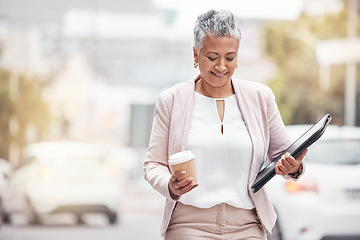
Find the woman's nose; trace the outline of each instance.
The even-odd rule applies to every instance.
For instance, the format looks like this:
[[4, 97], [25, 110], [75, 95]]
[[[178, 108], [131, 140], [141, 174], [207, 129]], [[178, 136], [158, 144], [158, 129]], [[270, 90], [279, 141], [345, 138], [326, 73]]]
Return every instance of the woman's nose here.
[[226, 65], [225, 67], [224, 61], [220, 61], [215, 65], [215, 69], [221, 72], [225, 70], [226, 70]]

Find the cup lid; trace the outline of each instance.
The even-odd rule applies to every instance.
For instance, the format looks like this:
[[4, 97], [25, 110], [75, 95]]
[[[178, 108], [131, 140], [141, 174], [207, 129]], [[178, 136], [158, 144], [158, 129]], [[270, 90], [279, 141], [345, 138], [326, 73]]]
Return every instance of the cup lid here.
[[194, 158], [196, 156], [190, 150], [186, 150], [186, 151], [179, 152], [174, 154], [169, 157], [169, 163], [170, 165], [174, 165], [182, 163], [190, 160]]

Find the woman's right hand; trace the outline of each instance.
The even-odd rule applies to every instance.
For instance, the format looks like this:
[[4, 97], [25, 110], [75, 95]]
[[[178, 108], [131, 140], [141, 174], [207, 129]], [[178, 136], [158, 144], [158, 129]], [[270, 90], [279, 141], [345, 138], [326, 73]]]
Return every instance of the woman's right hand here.
[[190, 191], [194, 188], [198, 186], [199, 184], [194, 182], [193, 179], [193, 177], [189, 177], [184, 179], [180, 181], [176, 180], [180, 177], [186, 174], [186, 172], [184, 171], [178, 171], [180, 172], [175, 172], [170, 179], [168, 185], [169, 189], [173, 199], [175, 199], [184, 194]]

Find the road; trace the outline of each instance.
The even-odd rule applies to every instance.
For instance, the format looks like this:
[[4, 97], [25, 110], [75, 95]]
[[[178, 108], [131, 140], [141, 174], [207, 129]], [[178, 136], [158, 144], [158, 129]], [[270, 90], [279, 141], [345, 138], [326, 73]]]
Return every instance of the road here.
[[146, 183], [141, 180], [131, 183], [127, 183], [124, 192], [124, 199], [119, 208], [119, 221], [114, 225], [109, 225], [104, 217], [97, 215], [90, 216], [84, 225], [69, 224], [68, 222], [60, 221], [49, 223], [49, 220], [45, 225], [27, 226], [15, 226], [7, 224], [2, 225], [0, 231], [0, 240], [62, 240], [66, 239], [73, 240], [123, 240], [161, 240], [160, 233], [160, 227], [162, 215], [162, 208], [165, 200]]
[[132, 240], [161, 240], [159, 228], [161, 219], [159, 216], [133, 215], [125, 215], [119, 224], [112, 226], [103, 226], [99, 227], [89, 226], [45, 226], [17, 227], [6, 225], [2, 226], [0, 237], [1, 240], [62, 240], [66, 239], [73, 240], [117, 240], [121, 239]]

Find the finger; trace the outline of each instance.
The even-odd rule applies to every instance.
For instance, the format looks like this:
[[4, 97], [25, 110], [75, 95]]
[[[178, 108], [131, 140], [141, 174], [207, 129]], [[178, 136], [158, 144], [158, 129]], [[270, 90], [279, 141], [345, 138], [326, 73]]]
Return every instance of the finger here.
[[171, 179], [173, 182], [177, 182], [177, 179], [182, 176], [186, 174], [186, 172], [184, 171], [177, 171], [179, 172], [175, 172], [172, 176]]
[[197, 184], [192, 181], [192, 182], [187, 185], [184, 187], [180, 189], [181, 195], [186, 193], [190, 191], [199, 185], [200, 184]]
[[288, 169], [290, 169], [297, 165], [296, 161], [290, 154], [286, 153], [284, 156], [284, 159], [281, 160], [281, 164], [285, 166]]
[[276, 173], [276, 174], [281, 175], [286, 175], [279, 167]]
[[[282, 174], [286, 175], [290, 170], [293, 166], [293, 163], [291, 163], [291, 155], [289, 153], [285, 153], [287, 154], [284, 154], [279, 162], [280, 162], [279, 165], [279, 169], [282, 173]], [[294, 160], [295, 162], [295, 159]]]
[[183, 187], [176, 188], [174, 191], [175, 194], [180, 196], [189, 191], [195, 186], [195, 183], [192, 181]]
[[[298, 168], [302, 162], [302, 159], [295, 159], [294, 157], [287, 153], [288, 154], [286, 160], [287, 163], [284, 162], [284, 165], [289, 168], [290, 171], [293, 171], [293, 169], [298, 169]], [[291, 165], [287, 165], [288, 162]]]
[[187, 185], [188, 184], [184, 184], [184, 182], [181, 186], [178, 181], [176, 181], [172, 183], [172, 185], [176, 192], [179, 188], [180, 189]]
[[279, 166], [279, 170], [283, 173], [281, 174], [286, 175], [289, 170], [286, 168], [284, 164], [280, 163]]
[[281, 169], [280, 170], [281, 161], [282, 160], [278, 161], [278, 162], [275, 167], [275, 173], [279, 175], [285, 175]]
[[278, 163], [275, 165], [275, 173], [278, 174], [279, 174]]
[[286, 158], [288, 156], [286, 154], [282, 155], [282, 156], [278, 163], [279, 165], [279, 169], [282, 170], [285, 168], [283, 167], [287, 167], [291, 166], [291, 163], [288, 162]]
[[168, 184], [170, 190], [173, 194], [178, 195], [179, 191], [177, 190], [181, 187], [178, 184], [178, 183], [177, 179], [182, 176], [187, 172], [184, 171], [181, 171], [173, 173]]
[[182, 188], [180, 187], [179, 186], [177, 182], [170, 184], [171, 187], [170, 188], [171, 192], [176, 195], [182, 195]]
[[191, 183], [193, 181], [193, 177], [189, 177], [185, 179], [184, 179], [177, 183], [178, 186], [180, 187], [184, 187]]
[[308, 151], [308, 149], [305, 149], [296, 159], [296, 160], [301, 161], [302, 161], [303, 157], [304, 158]]

